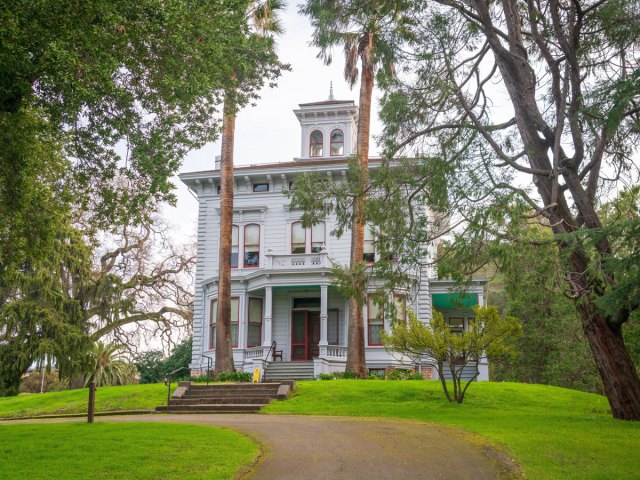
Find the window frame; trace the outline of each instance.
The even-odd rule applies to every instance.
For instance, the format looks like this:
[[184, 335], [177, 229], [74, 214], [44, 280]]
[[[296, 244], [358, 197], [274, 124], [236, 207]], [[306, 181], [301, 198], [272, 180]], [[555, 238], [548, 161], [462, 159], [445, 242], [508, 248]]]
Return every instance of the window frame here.
[[[211, 299], [210, 307], [209, 330], [209, 350], [215, 350], [214, 333], [215, 328], [213, 321], [213, 309], [214, 303], [216, 306], [216, 325], [218, 316], [217, 311], [218, 298], [213, 299]], [[232, 340], [232, 348], [238, 348], [239, 336], [240, 312], [240, 297], [232, 296], [231, 299], [231, 305], [233, 302], [233, 300], [237, 300], [237, 322], [230, 321], [230, 326], [231, 328], [235, 322], [237, 331], [236, 334], [236, 341], [234, 344]]]
[[[372, 343], [371, 326], [371, 320], [375, 320], [376, 322], [380, 319], [382, 323], [381, 328], [382, 332], [385, 328], [385, 323], [384, 306], [378, 306], [378, 312], [381, 318], [378, 320], [378, 316], [371, 318], [371, 309], [370, 305], [376, 299], [376, 295], [369, 295], [367, 298], [367, 346], [383, 346], [382, 340], [380, 340], [380, 343]], [[373, 325], [379, 326], [379, 324], [377, 323]]]
[[[229, 268], [236, 269], [239, 267], [240, 233], [239, 225], [233, 224], [232, 227], [232, 232], [231, 255], [231, 267]], [[233, 229], [235, 228], [237, 232], [237, 244], [233, 245]], [[234, 266], [233, 261], [233, 253], [234, 245], [237, 250], [236, 255], [236, 263]]]
[[[264, 299], [261, 297], [247, 297], [247, 348], [256, 347], [260, 346], [262, 343], [263, 336], [264, 310]], [[259, 336], [258, 343], [254, 345], [250, 344], [250, 328], [251, 324], [256, 322], [251, 322], [251, 306], [252, 300], [260, 300], [260, 315], [259, 332]]]
[[[402, 300], [402, 316], [397, 316], [396, 320], [406, 323], [407, 319], [407, 298], [406, 294], [400, 293], [395, 293], [393, 294], [393, 298], [394, 308], [396, 305], [396, 299], [401, 298]], [[396, 316], [397, 314], [399, 312], [396, 312]]]
[[[309, 158], [319, 158], [323, 157], [324, 141], [324, 132], [319, 129], [315, 129], [310, 133], [309, 138]], [[317, 131], [320, 135], [320, 142], [313, 142], [313, 135]], [[318, 145], [320, 146], [319, 155], [313, 155], [313, 147]]]
[[[316, 252], [313, 251], [314, 246], [313, 248], [314, 243], [321, 243], [323, 247], [324, 246], [326, 251], [326, 222], [324, 221], [320, 221], [310, 227], [310, 244], [309, 249], [310, 253], [321, 253], [322, 249], [322, 247], [321, 246], [320, 251]], [[323, 224], [323, 238], [321, 242], [314, 242], [313, 231], [313, 227], [322, 224]]]
[[[375, 263], [376, 250], [375, 245], [375, 231], [369, 226], [365, 224], [365, 231], [363, 243], [363, 259], [367, 264], [371, 264]], [[371, 244], [373, 252], [371, 253], [367, 253], [365, 252], [367, 244]], [[371, 260], [367, 259], [364, 255], [372, 255], [373, 257]], [[367, 231], [371, 235], [371, 239], [369, 241], [367, 238]]]
[[[261, 241], [261, 225], [256, 223], [249, 223], [244, 225], [243, 230], [243, 268], [260, 268]], [[247, 228], [255, 225], [258, 229], [258, 244], [246, 244], [246, 232]], [[257, 246], [258, 247], [257, 252], [257, 257], [258, 259], [257, 264], [253, 265], [247, 264], [247, 246]]]
[[[306, 242], [307, 244], [307, 229], [303, 227], [301, 221], [296, 221], [291, 223], [290, 234], [290, 252], [292, 255], [303, 254], [307, 254]], [[297, 242], [293, 243], [294, 237], [294, 226], [299, 224], [302, 229], [304, 236], [304, 243]], [[293, 253], [294, 245], [302, 245], [304, 252]]]
[[[343, 130], [339, 128], [334, 128], [330, 133], [330, 156], [344, 156], [344, 132]], [[341, 132], [342, 140], [341, 142], [334, 142], [333, 139], [333, 133], [337, 131]], [[335, 145], [341, 145], [342, 147], [342, 152], [340, 153], [334, 154], [333, 151], [333, 146]]]

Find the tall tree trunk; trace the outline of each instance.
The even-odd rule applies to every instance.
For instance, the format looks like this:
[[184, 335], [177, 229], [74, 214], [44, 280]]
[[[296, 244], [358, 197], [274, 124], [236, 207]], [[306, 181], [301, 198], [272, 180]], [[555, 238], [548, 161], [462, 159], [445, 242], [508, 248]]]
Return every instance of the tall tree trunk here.
[[[591, 258], [584, 252], [560, 242], [560, 248], [570, 254], [569, 268], [572, 273], [569, 279], [570, 287], [574, 294], [576, 308], [595, 360], [614, 418], [630, 420], [640, 420], [640, 380], [622, 339], [621, 326], [625, 319], [606, 318], [596, 305], [594, 300], [604, 288], [596, 283], [601, 281], [614, 285], [614, 278], [596, 279], [590, 277], [590, 272], [596, 269], [597, 259]], [[551, 128], [538, 108], [535, 93], [536, 82], [535, 71], [529, 64], [521, 33], [521, 19], [514, 1], [505, 0], [503, 4], [509, 34], [508, 49], [504, 45], [494, 30], [488, 2], [475, 2], [474, 7], [478, 14], [513, 105], [517, 124], [531, 168], [552, 171], [553, 163], [548, 156], [551, 150], [562, 151], [562, 145], [555, 145], [555, 128]], [[555, 234], [564, 234], [574, 232], [582, 225], [584, 229], [599, 229], [601, 225], [594, 203], [581, 183], [576, 165], [572, 165], [568, 158], [564, 158], [562, 174], [578, 215], [575, 219], [563, 192], [558, 192], [557, 181], [553, 175], [543, 174], [534, 175], [534, 183], [547, 211]], [[580, 108], [581, 102], [579, 65], [574, 61], [570, 61], [572, 84], [571, 91], [575, 98], [567, 98]], [[575, 35], [572, 44], [563, 45], [566, 54], [574, 60], [579, 50], [579, 36]], [[598, 253], [605, 258], [611, 254], [609, 243], [604, 239], [595, 244]], [[577, 153], [582, 150], [583, 139], [576, 129], [573, 142]], [[577, 24], [573, 24], [573, 28], [579, 28]]]
[[[589, 267], [589, 258], [582, 252], [573, 252], [571, 258], [572, 270], [579, 273], [572, 274], [570, 278], [574, 292], [583, 292], [580, 296], [576, 295], [575, 305], [581, 320], [583, 330], [590, 346], [597, 368], [603, 383], [604, 391], [610, 405], [612, 416], [617, 419], [626, 420], [640, 420], [640, 380], [632, 360], [625, 346], [622, 335], [621, 324], [610, 318], [605, 317], [594, 302], [590, 294], [594, 287], [588, 283], [587, 276], [582, 272], [587, 272]], [[560, 248], [571, 248], [562, 244]]]
[[221, 164], [220, 221], [218, 291], [216, 329], [215, 362], [215, 373], [234, 371], [233, 355], [231, 336], [231, 256], [234, 184], [233, 163], [235, 124], [235, 111], [228, 94], [224, 103]]
[[[371, 57], [373, 46], [373, 35], [369, 33], [363, 40], [360, 53], [362, 70], [360, 87], [357, 147], [357, 154], [359, 170], [359, 187], [357, 196], [354, 202], [352, 226], [352, 236], [350, 262], [353, 271], [358, 272], [358, 276], [365, 272], [356, 267], [363, 264], [365, 217], [365, 200], [368, 181], [368, 160], [370, 125], [371, 103], [374, 80], [373, 66]], [[359, 287], [356, 295], [349, 300], [349, 332], [346, 371], [355, 372], [359, 379], [368, 375], [365, 358], [364, 331], [364, 322], [362, 308], [363, 303], [366, 297], [366, 279], [356, 278]]]

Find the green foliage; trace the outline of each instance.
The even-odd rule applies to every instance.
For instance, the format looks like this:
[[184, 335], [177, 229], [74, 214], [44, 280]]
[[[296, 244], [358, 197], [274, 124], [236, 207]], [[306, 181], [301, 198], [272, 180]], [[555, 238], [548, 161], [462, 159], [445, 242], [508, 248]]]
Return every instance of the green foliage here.
[[[17, 396], [0, 398], [0, 417], [6, 417], [13, 418], [27, 416], [54, 414], [78, 414], [87, 412], [87, 389], [80, 388], [76, 389], [35, 395], [31, 394], [21, 394]], [[96, 400], [96, 412], [134, 410], [153, 410], [156, 406], [166, 404], [167, 387], [161, 383], [146, 385], [131, 385], [108, 387], [102, 387], [97, 391]], [[178, 385], [172, 384], [173, 389]]]
[[[157, 383], [163, 381], [167, 373], [174, 371], [180, 368], [188, 368], [191, 361], [192, 347], [192, 336], [177, 344], [169, 356], [165, 358], [161, 350], [154, 350], [143, 352], [136, 357], [133, 362], [140, 376], [140, 384], [153, 383]], [[184, 374], [188, 377], [188, 372]]]
[[[400, 353], [416, 360], [424, 356], [430, 356], [435, 363], [445, 395], [450, 402], [462, 403], [469, 385], [479, 374], [477, 364], [484, 354], [491, 356], [501, 355], [505, 356], [514, 353], [511, 340], [521, 334], [521, 325], [515, 317], [501, 316], [495, 307], [474, 306], [474, 320], [469, 322], [468, 329], [462, 332], [453, 332], [442, 314], [434, 309], [432, 317], [427, 323], [418, 320], [413, 312], [408, 312], [409, 322], [395, 322], [390, 334], [383, 332], [382, 336], [385, 349]], [[463, 385], [462, 375], [465, 366], [470, 364], [475, 365], [475, 375]], [[453, 381], [453, 395], [451, 395], [444, 375], [446, 367], [449, 371]]]
[[123, 346], [115, 344], [105, 344], [101, 341], [97, 341], [92, 347], [89, 352], [85, 372], [85, 386], [91, 381], [95, 381], [96, 387], [123, 385], [133, 383], [135, 375], [135, 369], [122, 355]]
[[386, 380], [425, 380], [422, 374], [418, 372], [415, 372], [411, 370], [399, 369], [394, 369], [386, 374], [385, 377]]
[[[81, 5], [48, 0], [37, 2], [18, 0], [3, 10], [0, 32], [3, 48], [0, 54], [0, 121], [11, 121], [10, 116], [34, 107], [64, 143], [65, 154], [78, 159], [73, 168], [74, 200], [97, 222], [107, 227], [138, 217], [145, 206], [158, 201], [174, 199], [170, 181], [186, 152], [215, 139], [219, 132], [220, 115], [217, 109], [227, 88], [236, 87], [235, 103], [240, 106], [252, 101], [261, 87], [277, 78], [281, 66], [274, 53], [272, 41], [250, 33], [244, 17], [250, 2], [239, 0], [224, 3], [181, 0], [168, 3], [157, 0], [143, 0], [132, 3], [92, 0]], [[6, 172], [0, 179], [2, 186], [11, 184], [9, 174], [24, 172], [17, 157], [13, 157], [15, 172]], [[126, 145], [126, 158], [114, 148], [120, 143]], [[231, 71], [243, 79], [239, 85], [233, 85]]]
[[214, 377], [214, 381], [223, 382], [252, 382], [252, 374], [248, 372], [233, 371], [231, 372], [223, 372], [217, 373]]
[[[177, 424], [170, 427], [157, 423], [110, 423], [100, 422], [92, 425], [77, 423], [3, 426], [3, 434], [0, 440], [0, 467], [4, 480], [16, 480], [30, 478], [63, 478], [71, 480], [82, 480], [88, 478], [130, 479], [187, 478], [194, 480], [223, 480], [234, 478], [257, 458], [260, 449], [258, 445], [246, 436], [232, 430], [206, 426]], [[61, 449], [66, 454], [60, 455]]]
[[[490, 358], [491, 379], [497, 381], [514, 381], [530, 383], [543, 383], [598, 393], [602, 393], [602, 386], [586, 340], [582, 332], [580, 321], [572, 301], [565, 294], [564, 280], [561, 275], [562, 269], [558, 248], [550, 231], [539, 225], [532, 224], [526, 226], [519, 232], [517, 241], [503, 242], [490, 248], [501, 271], [497, 279], [504, 287], [502, 294], [504, 298], [503, 313], [519, 318], [523, 325], [523, 335], [514, 340], [513, 346], [517, 354], [508, 358], [494, 357]], [[490, 294], [490, 301], [494, 301], [494, 294]]]
[[56, 392], [66, 390], [68, 387], [68, 382], [60, 379], [58, 373], [54, 371], [47, 371], [44, 368], [39, 371], [34, 371], [23, 377], [19, 389], [20, 393], [39, 393]]

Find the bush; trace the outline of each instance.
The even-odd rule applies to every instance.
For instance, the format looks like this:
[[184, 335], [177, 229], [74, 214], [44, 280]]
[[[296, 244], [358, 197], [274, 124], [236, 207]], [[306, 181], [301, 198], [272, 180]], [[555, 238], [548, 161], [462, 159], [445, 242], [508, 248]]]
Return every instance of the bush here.
[[389, 372], [386, 376], [386, 380], [423, 380], [424, 378], [422, 374], [418, 372], [415, 372], [411, 370], [396, 369]]
[[[23, 377], [20, 387], [20, 393], [41, 393], [42, 377], [42, 373], [35, 371], [27, 376]], [[44, 375], [43, 392], [49, 392], [62, 391], [67, 389], [68, 383], [59, 379], [58, 373], [54, 371], [48, 372], [44, 371]]]
[[252, 382], [252, 374], [248, 372], [233, 372], [223, 372], [216, 375], [212, 377], [213, 381], [222, 382]]
[[335, 375], [332, 373], [322, 373], [317, 377], [319, 381], [320, 380], [333, 380], [335, 379]]

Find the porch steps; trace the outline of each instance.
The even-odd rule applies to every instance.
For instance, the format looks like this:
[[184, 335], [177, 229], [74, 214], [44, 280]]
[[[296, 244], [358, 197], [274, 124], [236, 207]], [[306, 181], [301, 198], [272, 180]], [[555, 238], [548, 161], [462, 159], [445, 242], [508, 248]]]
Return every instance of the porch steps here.
[[312, 361], [296, 361], [294, 362], [270, 362], [264, 373], [264, 378], [266, 382], [271, 382], [281, 380], [310, 380], [314, 379], [314, 366]]
[[192, 384], [188, 385], [188, 382], [181, 382], [179, 387], [174, 393], [170, 400], [169, 408], [165, 405], [156, 407], [156, 412], [193, 414], [212, 413], [256, 413], [265, 405], [275, 399], [285, 399], [291, 384], [271, 383], [267, 384], [263, 383], [257, 384], [248, 383], [205, 385]]

